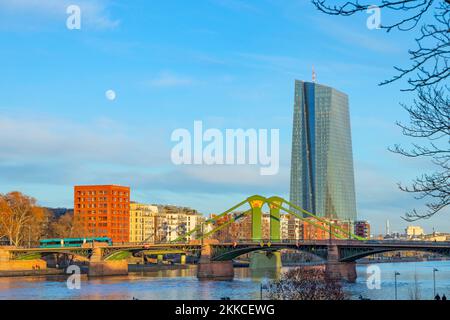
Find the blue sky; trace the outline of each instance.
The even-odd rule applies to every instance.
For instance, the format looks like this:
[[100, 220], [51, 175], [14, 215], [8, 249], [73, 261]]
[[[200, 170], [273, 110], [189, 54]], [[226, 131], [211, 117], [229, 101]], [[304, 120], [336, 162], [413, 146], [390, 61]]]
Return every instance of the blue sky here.
[[[37, 198], [43, 206], [73, 206], [72, 186], [78, 184], [122, 184], [132, 186], [132, 200], [154, 203], [167, 203], [190, 206], [206, 213], [220, 212], [250, 195], [256, 194], [288, 196], [294, 79], [311, 80], [311, 69], [314, 64], [319, 82], [336, 88], [348, 94], [350, 99], [358, 214], [372, 223], [376, 233], [383, 231], [385, 220], [389, 218], [393, 230], [402, 231], [407, 224], [399, 218], [405, 211], [422, 205], [397, 189], [396, 183], [402, 181], [406, 183], [421, 172], [433, 169], [427, 161], [405, 159], [387, 151], [387, 147], [397, 142], [407, 143], [394, 121], [407, 119], [398, 103], [412, 101], [413, 95], [399, 91], [406, 84], [401, 82], [380, 88], [377, 83], [395, 74], [392, 65], [405, 65], [408, 50], [413, 44], [414, 33], [386, 32], [366, 29], [366, 14], [345, 18], [327, 16], [317, 11], [308, 0], [201, 0], [195, 1], [23, 0], [0, 0], [0, 192], [20, 190]], [[171, 132], [178, 128], [192, 129], [194, 120], [202, 120], [206, 128], [248, 128], [281, 129], [281, 167], [278, 176], [260, 177], [258, 168], [250, 166], [215, 167], [195, 166], [176, 167], [170, 162]], [[82, 11], [82, 30], [68, 30], [66, 8], [70, 4], [78, 4]], [[430, 220], [418, 223], [430, 231], [435, 226], [438, 230], [449, 231], [448, 210]], [[106, 100], [105, 93], [110, 88], [118, 94], [115, 101]], [[391, 21], [393, 17], [383, 12], [382, 18]]]

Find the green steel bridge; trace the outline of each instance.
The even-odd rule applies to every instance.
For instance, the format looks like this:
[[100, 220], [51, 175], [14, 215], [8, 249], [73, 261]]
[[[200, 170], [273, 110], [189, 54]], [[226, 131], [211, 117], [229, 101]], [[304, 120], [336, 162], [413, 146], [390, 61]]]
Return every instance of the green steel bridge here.
[[[257, 195], [246, 199], [171, 242], [164, 243], [128, 244], [94, 247], [70, 248], [0, 248], [0, 271], [2, 263], [37, 259], [56, 254], [69, 256], [96, 266], [92, 275], [99, 275], [118, 274], [116, 267], [120, 265], [120, 274], [127, 273], [124, 262], [131, 256], [145, 255], [186, 254], [195, 255], [199, 258], [198, 269], [199, 279], [230, 279], [234, 275], [232, 261], [242, 255], [254, 252], [277, 252], [285, 249], [306, 252], [321, 258], [324, 262], [329, 273], [341, 279], [352, 281], [356, 279], [355, 261], [362, 258], [376, 254], [394, 251], [423, 251], [450, 257], [450, 242], [395, 241], [377, 241], [365, 239], [350, 232], [324, 218], [319, 217], [291, 203], [280, 197], [273, 197], [267, 198]], [[329, 240], [282, 240], [280, 234], [280, 220], [282, 214], [288, 214], [326, 232], [329, 236]], [[238, 240], [221, 243], [216, 240], [210, 240], [211, 236], [230, 225], [237, 222], [245, 216], [250, 216], [251, 222], [251, 239], [245, 240]], [[270, 217], [270, 239], [262, 239], [262, 223], [263, 209], [267, 204]], [[243, 212], [238, 214], [232, 213], [239, 211]], [[241, 209], [246, 206], [246, 210]]]

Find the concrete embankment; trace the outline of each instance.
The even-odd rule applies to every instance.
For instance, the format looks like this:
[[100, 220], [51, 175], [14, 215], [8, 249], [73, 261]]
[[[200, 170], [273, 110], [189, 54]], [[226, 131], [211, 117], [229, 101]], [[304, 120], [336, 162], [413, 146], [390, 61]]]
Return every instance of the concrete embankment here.
[[28, 277], [28, 276], [32, 277], [39, 276], [60, 275], [65, 275], [64, 270], [58, 269], [46, 269], [44, 270], [39, 270], [15, 271], [0, 271], [0, 277]]
[[[54, 275], [59, 276], [67, 275], [64, 269], [48, 268], [47, 269], [35, 270], [4, 270], [0, 271], [0, 277], [25, 277], [48, 276]], [[128, 267], [128, 272], [147, 272], [171, 270], [183, 270], [193, 268], [196, 266], [192, 265], [159, 265], [153, 264], [143, 265], [129, 264]], [[88, 267], [84, 266], [81, 266], [81, 274], [88, 274]]]

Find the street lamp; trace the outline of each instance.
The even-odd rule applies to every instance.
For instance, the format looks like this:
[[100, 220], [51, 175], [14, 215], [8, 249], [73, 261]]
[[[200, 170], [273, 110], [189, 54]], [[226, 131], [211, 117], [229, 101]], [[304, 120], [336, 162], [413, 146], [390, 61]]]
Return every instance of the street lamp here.
[[436, 296], [436, 284], [435, 273], [440, 270], [437, 270], [439, 269], [433, 268], [433, 298], [437, 297]]
[[28, 232], [29, 230], [28, 237], [28, 247], [31, 248], [31, 225], [28, 225]]
[[348, 226], [347, 224], [348, 230], [348, 239], [351, 240], [352, 240], [351, 231], [351, 221], [352, 220], [348, 219]]
[[395, 272], [394, 276], [395, 278], [395, 300], [399, 299], [398, 298], [397, 291], [397, 276], [401, 274], [400, 273], [396, 271]]

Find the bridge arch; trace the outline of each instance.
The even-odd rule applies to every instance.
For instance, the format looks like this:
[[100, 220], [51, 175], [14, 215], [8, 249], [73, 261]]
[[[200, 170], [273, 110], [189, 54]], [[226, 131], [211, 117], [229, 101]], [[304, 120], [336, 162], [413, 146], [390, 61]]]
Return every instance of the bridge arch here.
[[211, 258], [212, 261], [227, 261], [235, 259], [242, 255], [254, 252], [278, 252], [282, 250], [293, 250], [305, 253], [307, 253], [319, 258], [325, 262], [327, 258], [327, 250], [326, 246], [322, 247], [316, 248], [309, 246], [295, 246], [289, 245], [265, 246], [261, 247], [261, 246], [255, 244], [254, 246], [237, 246], [234, 248], [221, 248], [217, 247], [213, 249], [213, 254]]
[[340, 248], [340, 262], [355, 262], [358, 260], [366, 257], [389, 252], [402, 252], [409, 251], [418, 252], [431, 253], [446, 257], [450, 257], [450, 250], [446, 248], [406, 248], [408, 247], [402, 248], [397, 247], [395, 248], [367, 248], [356, 250], [353, 248]]
[[84, 262], [88, 262], [91, 254], [90, 250], [88, 250], [81, 252], [72, 251], [52, 250], [46, 250], [44, 251], [37, 251], [27, 252], [13, 253], [12, 258], [14, 260], [26, 260], [30, 257], [36, 257], [41, 259], [52, 255], [63, 255], [68, 257], [72, 257], [80, 261]]
[[162, 247], [154, 246], [150, 247], [130, 248], [104, 248], [102, 254], [102, 259], [106, 261], [119, 260], [125, 259], [131, 256], [135, 256], [143, 251], [147, 255], [157, 255], [176, 254], [201, 253], [201, 245], [174, 245], [172, 246], [160, 246]]

